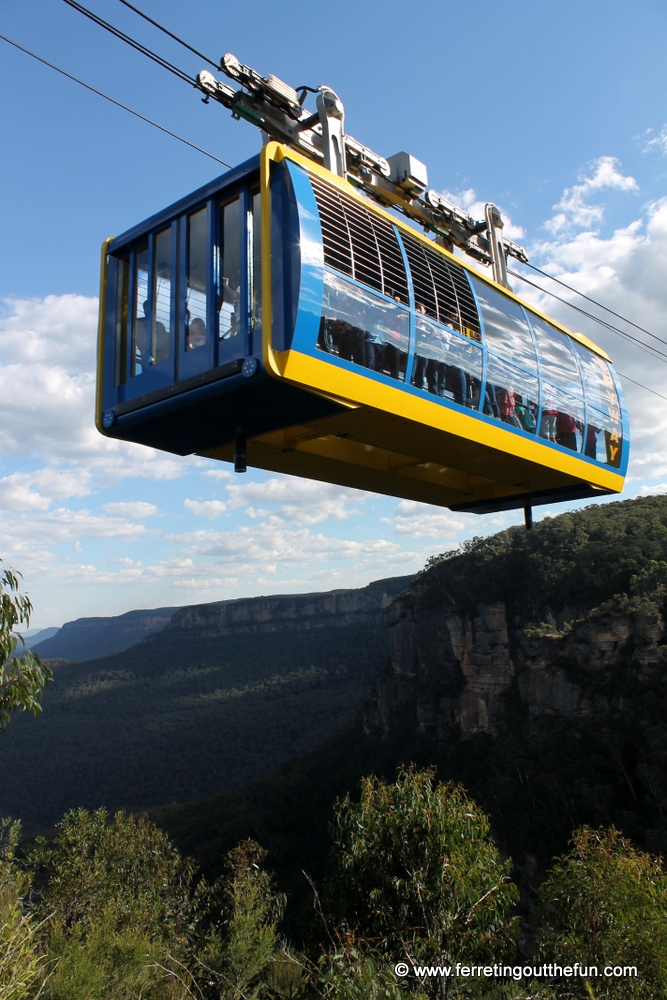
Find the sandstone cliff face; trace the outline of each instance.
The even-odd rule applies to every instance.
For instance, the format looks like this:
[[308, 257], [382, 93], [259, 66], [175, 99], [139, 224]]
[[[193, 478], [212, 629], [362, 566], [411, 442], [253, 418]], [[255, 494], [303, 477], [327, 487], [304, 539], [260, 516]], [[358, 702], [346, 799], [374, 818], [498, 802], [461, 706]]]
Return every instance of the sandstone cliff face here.
[[406, 585], [410, 578], [400, 577], [376, 582], [364, 588], [302, 595], [284, 595], [227, 601], [183, 608], [174, 614], [164, 633], [176, 632], [196, 634], [197, 638], [210, 638], [253, 632], [277, 632], [311, 630], [363, 624], [375, 624], [381, 621], [393, 599]]
[[464, 738], [478, 732], [495, 733], [506, 717], [510, 691], [528, 708], [529, 719], [535, 722], [544, 715], [560, 715], [567, 718], [585, 715], [605, 703], [610, 708], [614, 698], [613, 678], [616, 671], [629, 668], [640, 670], [663, 657], [665, 629], [659, 608], [648, 599], [617, 598], [591, 613], [569, 611], [559, 625], [550, 613], [544, 623], [509, 620], [505, 603], [479, 604], [474, 613], [464, 613], [450, 602], [427, 600], [418, 581], [410, 590], [398, 597], [389, 608], [390, 658], [365, 709], [365, 731], [387, 731], [393, 717], [402, 711], [415, 712], [419, 732], [438, 743], [455, 730]]

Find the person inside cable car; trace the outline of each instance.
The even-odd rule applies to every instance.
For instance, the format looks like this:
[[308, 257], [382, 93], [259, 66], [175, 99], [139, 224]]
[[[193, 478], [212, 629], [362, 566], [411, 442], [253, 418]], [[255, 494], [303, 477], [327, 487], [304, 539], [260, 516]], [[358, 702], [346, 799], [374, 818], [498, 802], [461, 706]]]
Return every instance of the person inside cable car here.
[[169, 358], [170, 352], [169, 336], [163, 323], [157, 320], [155, 324], [155, 341], [153, 345], [150, 330], [149, 303], [147, 299], [143, 303], [144, 316], [136, 319], [135, 341], [137, 356], [137, 362], [141, 367], [141, 371], [146, 371], [151, 364], [156, 364]]
[[204, 345], [206, 342], [206, 327], [204, 321], [199, 317], [195, 317], [190, 324], [188, 330], [188, 334], [186, 340], [186, 349], [191, 350]]

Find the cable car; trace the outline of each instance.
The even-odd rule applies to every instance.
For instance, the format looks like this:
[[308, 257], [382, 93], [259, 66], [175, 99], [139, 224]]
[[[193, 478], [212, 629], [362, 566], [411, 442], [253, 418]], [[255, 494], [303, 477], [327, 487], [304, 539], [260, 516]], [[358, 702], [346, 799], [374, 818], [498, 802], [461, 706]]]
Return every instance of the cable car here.
[[628, 417], [619, 381], [606, 353], [582, 335], [568, 330], [362, 194], [355, 185], [282, 143], [269, 141], [259, 155], [102, 246], [96, 425], [102, 434], [182, 455], [192, 454], [295, 475], [460, 510], [482, 513], [621, 492], [628, 463]]

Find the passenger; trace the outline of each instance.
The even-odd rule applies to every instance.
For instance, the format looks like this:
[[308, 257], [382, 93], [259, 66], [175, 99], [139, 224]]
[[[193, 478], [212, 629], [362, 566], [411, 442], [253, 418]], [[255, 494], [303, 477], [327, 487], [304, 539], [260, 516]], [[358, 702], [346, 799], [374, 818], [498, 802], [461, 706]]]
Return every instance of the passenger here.
[[502, 387], [496, 398], [499, 411], [500, 419], [504, 422], [513, 426], [521, 428], [521, 424], [516, 413], [516, 399], [513, 391]]
[[137, 319], [136, 323], [135, 342], [138, 358], [142, 371], [146, 371], [149, 366], [168, 359], [170, 355], [169, 335], [163, 323], [159, 321], [155, 321], [155, 341], [153, 345], [152, 341], [148, 299], [143, 302], [144, 316]]
[[[424, 384], [427, 366], [427, 358], [420, 355], [415, 355], [411, 382], [416, 387], [422, 389], [427, 387]], [[417, 302], [414, 310], [422, 315], [426, 315], [427, 311], [425, 305], [421, 302]]]
[[516, 404], [516, 414], [522, 428], [530, 433], [534, 433], [536, 429], [536, 418], [534, 408], [525, 397], [517, 397]]
[[557, 425], [556, 440], [558, 444], [571, 450], [577, 451], [576, 431], [577, 427], [574, 417], [566, 413], [558, 412], [557, 419]]
[[189, 325], [186, 341], [186, 350], [191, 350], [203, 345], [206, 343], [206, 327], [203, 319], [196, 317]]
[[[236, 335], [240, 332], [240, 318], [239, 314], [240, 298], [240, 287], [233, 288], [228, 277], [222, 277], [222, 291], [220, 315], [220, 337], [223, 339], [228, 339]], [[223, 329], [222, 308], [223, 303], [232, 307], [226, 318], [228, 319], [229, 325], [227, 329]]]
[[597, 460], [597, 437], [600, 431], [600, 429], [589, 423], [587, 429], [585, 451], [586, 456]]
[[545, 386], [545, 397], [543, 401], [542, 407], [541, 428], [540, 435], [547, 440], [555, 443], [557, 439], [557, 422], [558, 412], [554, 396], [549, 389]]
[[[384, 344], [384, 371], [391, 377], [397, 380], [404, 378], [407, 357], [407, 353], [399, 349], [403, 341], [400, 331], [389, 329], [388, 334], [391, 339]], [[394, 293], [393, 295], [394, 301], [400, 304], [402, 300], [400, 294]]]

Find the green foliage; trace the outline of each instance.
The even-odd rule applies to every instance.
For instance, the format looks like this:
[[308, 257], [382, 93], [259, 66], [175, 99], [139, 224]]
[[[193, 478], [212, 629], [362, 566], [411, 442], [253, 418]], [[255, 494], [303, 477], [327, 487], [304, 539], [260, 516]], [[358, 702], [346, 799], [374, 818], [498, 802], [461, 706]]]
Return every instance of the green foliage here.
[[22, 624], [29, 625], [32, 605], [28, 597], [18, 592], [20, 574], [5, 568], [0, 574], [0, 732], [6, 729], [13, 713], [17, 711], [28, 711], [35, 715], [41, 710], [40, 699], [46, 686], [53, 678], [49, 668], [41, 664], [38, 656], [29, 651], [16, 655], [17, 645], [24, 640], [14, 633], [16, 626]]
[[84, 929], [80, 924], [70, 933], [66, 933], [61, 925], [56, 927], [50, 936], [49, 958], [54, 972], [45, 985], [44, 1000], [158, 1000], [183, 1000], [190, 995], [180, 975], [181, 971], [160, 945], [148, 935], [127, 927], [119, 929], [116, 915], [110, 911]]
[[119, 931], [125, 928], [138, 931], [149, 938], [184, 939], [190, 917], [191, 886], [195, 870], [194, 863], [183, 859], [164, 833], [144, 817], [133, 817], [119, 811], [111, 820], [104, 808], [91, 813], [79, 808], [68, 813], [57, 826], [55, 838], [50, 844], [40, 837], [28, 856], [29, 866], [38, 872], [45, 883], [40, 909], [44, 914], [53, 913], [66, 932], [87, 933], [85, 928], [112, 923]]
[[[267, 853], [253, 841], [246, 841], [227, 854], [228, 874], [217, 882], [208, 893], [209, 900], [206, 910], [213, 919], [197, 955], [201, 972], [197, 978], [201, 994], [214, 1000], [259, 1000], [270, 995], [267, 975], [278, 946], [277, 925], [284, 911], [285, 899], [276, 893], [271, 876], [261, 867]], [[214, 913], [220, 900], [219, 914]]]
[[[539, 944], [541, 956], [546, 961], [570, 965], [577, 961], [586, 966], [595, 965], [601, 974], [591, 983], [596, 999], [623, 998], [659, 1000], [667, 997], [667, 876], [660, 860], [637, 850], [614, 829], [596, 831], [584, 826], [574, 834], [571, 851], [556, 861], [540, 890], [542, 929]], [[558, 995], [589, 1000], [590, 992], [584, 980], [571, 979]], [[637, 966], [638, 978], [602, 978], [602, 968], [609, 966]]]
[[36, 997], [43, 979], [46, 965], [45, 950], [40, 939], [40, 927], [22, 907], [23, 896], [29, 888], [30, 880], [17, 863], [15, 854], [20, 838], [20, 823], [0, 819], [0, 1000], [23, 1000], [29, 995]]
[[[510, 914], [518, 893], [509, 878], [511, 862], [503, 862], [489, 836], [489, 820], [460, 787], [436, 782], [433, 769], [419, 771], [411, 767], [402, 770], [393, 785], [372, 777], [362, 780], [360, 801], [354, 804], [348, 796], [337, 805], [333, 830], [334, 846], [329, 890], [336, 916], [358, 941], [392, 961], [404, 960], [419, 965], [455, 962], [463, 954], [471, 963], [500, 957], [513, 948], [517, 927]], [[422, 984], [422, 989], [434, 995], [441, 986], [439, 982]]]
[[429, 560], [421, 576], [421, 583], [434, 600], [444, 600], [468, 609], [483, 601], [505, 600], [511, 613], [518, 612], [528, 617], [545, 608], [593, 608], [616, 594], [631, 592], [633, 578], [642, 578], [652, 562], [664, 564], [667, 559], [667, 496], [655, 496], [596, 506], [539, 521], [531, 532], [515, 527], [486, 538], [474, 538], [463, 545], [461, 550], [449, 552]]

